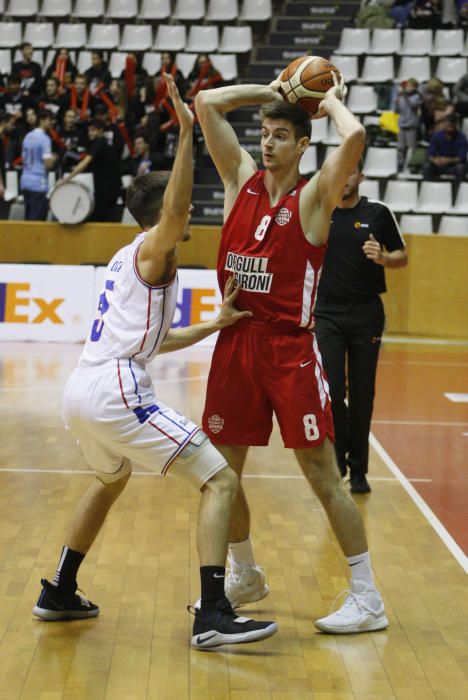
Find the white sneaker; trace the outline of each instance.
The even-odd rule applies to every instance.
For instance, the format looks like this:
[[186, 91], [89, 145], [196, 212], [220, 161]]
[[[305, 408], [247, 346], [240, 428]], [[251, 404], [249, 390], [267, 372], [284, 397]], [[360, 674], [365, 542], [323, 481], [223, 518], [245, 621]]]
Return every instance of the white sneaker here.
[[351, 588], [342, 607], [330, 615], [315, 622], [315, 626], [322, 631], [334, 634], [346, 634], [375, 631], [388, 627], [388, 622], [381, 597], [377, 590], [361, 581], [351, 582]]
[[251, 567], [239, 568], [235, 567], [230, 569], [226, 577], [225, 584], [225, 593], [233, 608], [243, 604], [258, 601], [266, 597], [269, 592], [269, 588], [265, 581], [265, 575], [259, 567]]

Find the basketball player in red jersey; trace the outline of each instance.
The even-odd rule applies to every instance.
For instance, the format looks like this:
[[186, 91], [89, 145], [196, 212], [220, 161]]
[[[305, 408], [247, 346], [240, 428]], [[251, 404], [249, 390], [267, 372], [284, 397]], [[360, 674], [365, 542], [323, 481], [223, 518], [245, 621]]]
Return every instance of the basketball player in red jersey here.
[[[346, 87], [334, 78], [334, 84], [320, 105], [320, 113], [333, 119], [343, 142], [325, 161], [321, 170], [310, 181], [300, 178], [299, 161], [309, 144], [311, 124], [308, 116], [300, 107], [285, 102], [279, 92], [279, 80], [267, 86], [251, 85], [228, 86], [199, 93], [196, 99], [196, 110], [208, 149], [225, 187], [224, 224], [218, 259], [218, 280], [222, 290], [229, 275], [235, 274], [241, 289], [236, 302], [239, 309], [252, 311], [253, 316], [219, 332], [209, 377], [202, 427], [231, 466], [241, 475], [249, 446], [267, 445], [271, 434], [273, 411], [277, 417], [285, 447], [292, 448], [303, 472], [326, 511], [337, 538], [351, 568], [351, 588], [342, 608], [315, 623], [318, 629], [333, 633], [350, 633], [379, 630], [388, 626], [382, 599], [375, 588], [363, 523], [356, 505], [341, 483], [333, 446], [334, 434], [328, 387], [314, 333], [313, 307], [326, 248], [331, 214], [340, 201], [346, 182], [357, 166], [365, 144], [365, 129], [340, 100]], [[262, 572], [256, 565], [249, 536], [251, 516], [242, 486], [238, 493], [231, 525], [229, 556], [231, 570], [226, 582], [226, 593], [233, 605], [259, 600], [269, 592]], [[250, 155], [241, 148], [234, 131], [224, 115], [241, 106], [261, 104], [262, 133], [261, 142], [264, 170], [259, 171]]]

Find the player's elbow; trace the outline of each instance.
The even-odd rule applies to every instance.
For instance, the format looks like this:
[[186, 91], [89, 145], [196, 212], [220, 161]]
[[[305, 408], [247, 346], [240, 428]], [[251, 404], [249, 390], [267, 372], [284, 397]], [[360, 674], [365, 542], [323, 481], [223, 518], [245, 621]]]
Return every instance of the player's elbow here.
[[349, 139], [356, 143], [356, 145], [360, 146], [364, 148], [366, 141], [366, 131], [363, 125], [358, 122], [353, 128], [352, 132], [348, 136]]

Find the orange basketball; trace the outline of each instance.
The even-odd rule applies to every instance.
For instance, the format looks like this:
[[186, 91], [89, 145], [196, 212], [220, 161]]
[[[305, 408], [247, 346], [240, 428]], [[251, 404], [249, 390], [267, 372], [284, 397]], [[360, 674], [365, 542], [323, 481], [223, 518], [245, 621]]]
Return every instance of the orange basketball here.
[[339, 82], [341, 76], [339, 70], [326, 59], [316, 56], [304, 56], [295, 60], [286, 67], [279, 76], [280, 82], [280, 90], [287, 101], [297, 104], [307, 112], [311, 118], [316, 117], [318, 106], [328, 90], [334, 85], [332, 72], [334, 72]]

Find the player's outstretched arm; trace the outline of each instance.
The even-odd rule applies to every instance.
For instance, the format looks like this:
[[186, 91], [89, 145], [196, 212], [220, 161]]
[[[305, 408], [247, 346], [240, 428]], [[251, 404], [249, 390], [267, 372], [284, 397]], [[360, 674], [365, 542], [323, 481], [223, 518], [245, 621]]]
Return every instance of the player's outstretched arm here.
[[182, 239], [188, 220], [191, 204], [193, 181], [193, 128], [194, 116], [188, 107], [181, 99], [173, 77], [166, 73], [165, 77], [168, 87], [168, 91], [173, 103], [180, 125], [179, 143], [176, 156], [169, 181], [163, 199], [161, 218], [158, 224], [148, 232], [138, 252], [138, 266], [140, 274], [145, 281], [152, 285], [168, 282], [175, 272], [177, 262], [175, 253], [178, 244]]

